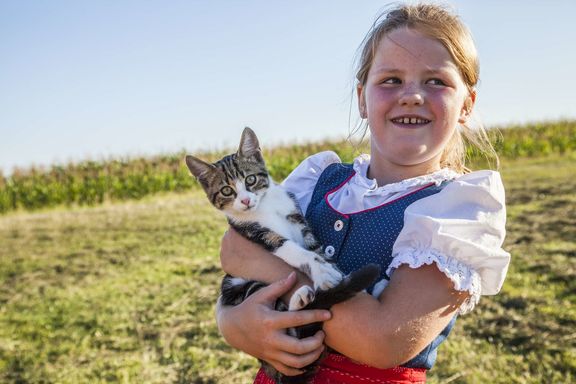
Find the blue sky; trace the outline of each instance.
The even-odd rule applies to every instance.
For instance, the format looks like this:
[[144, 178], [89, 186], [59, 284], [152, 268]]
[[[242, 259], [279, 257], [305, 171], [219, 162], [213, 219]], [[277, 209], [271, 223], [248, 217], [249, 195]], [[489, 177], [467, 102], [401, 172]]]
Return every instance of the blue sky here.
[[[0, 0], [0, 168], [6, 175], [16, 166], [45, 165], [70, 161], [173, 152], [186, 148], [189, 152], [235, 146], [243, 127], [250, 126], [258, 133], [262, 145], [315, 140], [328, 137], [341, 137], [349, 133], [349, 116], [354, 122], [357, 116], [352, 99], [353, 59], [358, 45], [386, 1], [284, 1], [68, 0]], [[473, 32], [481, 59], [481, 81], [478, 91], [477, 112], [486, 126], [561, 118], [576, 118], [576, 50], [575, 1], [449, 1]]]

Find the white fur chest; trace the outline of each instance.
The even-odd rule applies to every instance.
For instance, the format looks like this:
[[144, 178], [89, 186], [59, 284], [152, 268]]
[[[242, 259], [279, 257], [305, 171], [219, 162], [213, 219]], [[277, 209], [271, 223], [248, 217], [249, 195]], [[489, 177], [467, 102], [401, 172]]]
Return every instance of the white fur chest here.
[[304, 244], [303, 238], [300, 226], [290, 222], [286, 217], [293, 213], [298, 212], [295, 202], [290, 197], [280, 186], [274, 185], [268, 189], [266, 194], [261, 198], [257, 208], [254, 210], [245, 211], [240, 214], [237, 213], [233, 216], [235, 220], [256, 222], [265, 227], [281, 235], [286, 238], [294, 241], [301, 245]]

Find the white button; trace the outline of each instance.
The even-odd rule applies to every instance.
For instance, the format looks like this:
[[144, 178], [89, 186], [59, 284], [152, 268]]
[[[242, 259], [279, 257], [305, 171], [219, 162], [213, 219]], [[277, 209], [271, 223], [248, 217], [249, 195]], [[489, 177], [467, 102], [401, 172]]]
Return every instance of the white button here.
[[343, 221], [341, 220], [336, 220], [334, 224], [334, 230], [337, 231], [341, 231], [343, 229], [344, 225]]
[[332, 246], [330, 245], [325, 248], [325, 255], [329, 257], [332, 257], [335, 253], [335, 248]]

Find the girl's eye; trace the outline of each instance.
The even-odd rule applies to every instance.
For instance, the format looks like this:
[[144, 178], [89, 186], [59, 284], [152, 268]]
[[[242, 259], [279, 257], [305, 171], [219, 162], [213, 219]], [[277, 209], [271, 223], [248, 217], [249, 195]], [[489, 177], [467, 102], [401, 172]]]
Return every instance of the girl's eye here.
[[245, 178], [245, 184], [248, 186], [250, 186], [256, 183], [256, 176], [254, 175], [250, 175]]
[[428, 84], [434, 85], [445, 86], [446, 84], [443, 80], [434, 78], [427, 81]]
[[382, 80], [382, 84], [400, 84], [401, 82], [402, 81], [398, 78], [387, 78], [386, 80], [385, 78], [383, 82]]
[[234, 192], [234, 191], [231, 187], [227, 186], [225, 186], [221, 188], [220, 193], [224, 196], [231, 196]]

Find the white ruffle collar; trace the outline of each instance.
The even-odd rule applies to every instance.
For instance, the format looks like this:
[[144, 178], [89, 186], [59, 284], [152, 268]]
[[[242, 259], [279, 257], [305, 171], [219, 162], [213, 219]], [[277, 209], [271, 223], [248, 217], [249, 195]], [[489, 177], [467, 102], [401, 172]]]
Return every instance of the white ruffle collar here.
[[403, 192], [413, 187], [425, 185], [432, 183], [438, 185], [445, 181], [456, 179], [462, 175], [448, 168], [444, 168], [438, 171], [428, 174], [385, 185], [379, 187], [375, 179], [368, 179], [367, 172], [370, 161], [370, 155], [366, 154], [362, 154], [354, 159], [353, 166], [355, 174], [350, 181], [351, 182], [366, 189], [366, 194], [378, 194]]

